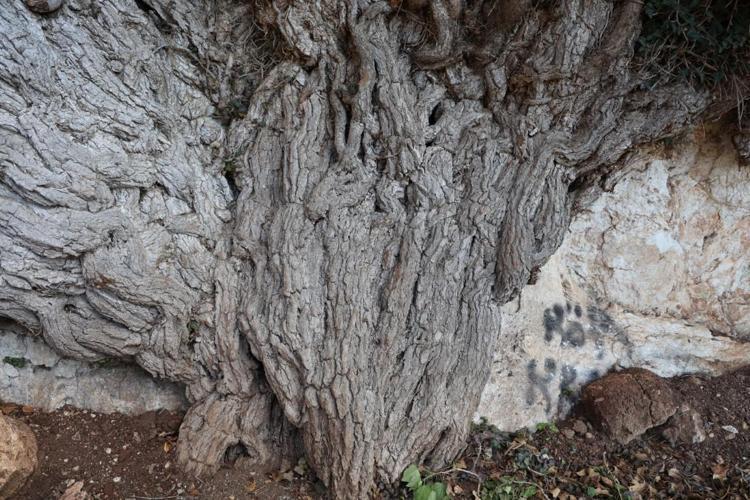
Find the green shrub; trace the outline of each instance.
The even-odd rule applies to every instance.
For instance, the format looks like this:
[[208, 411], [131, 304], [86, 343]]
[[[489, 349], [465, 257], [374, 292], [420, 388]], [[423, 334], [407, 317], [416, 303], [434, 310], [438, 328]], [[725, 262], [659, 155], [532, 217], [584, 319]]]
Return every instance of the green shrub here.
[[636, 44], [637, 53], [646, 69], [659, 81], [687, 81], [699, 88], [713, 88], [733, 77], [743, 78], [750, 75], [750, 3], [746, 0], [645, 0], [644, 4], [642, 33]]

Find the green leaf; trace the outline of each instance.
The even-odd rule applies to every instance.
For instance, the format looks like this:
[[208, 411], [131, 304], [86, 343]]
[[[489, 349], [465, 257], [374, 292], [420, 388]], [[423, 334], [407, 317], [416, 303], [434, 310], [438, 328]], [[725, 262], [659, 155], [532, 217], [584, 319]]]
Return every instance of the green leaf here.
[[430, 485], [421, 485], [414, 493], [413, 500], [437, 500], [437, 495], [432, 489]]
[[530, 485], [524, 490], [522, 494], [522, 498], [529, 498], [535, 495], [537, 490], [536, 486], [532, 485]]
[[417, 466], [413, 464], [405, 469], [402, 476], [402, 482], [407, 483], [407, 487], [411, 490], [414, 491], [422, 485], [421, 475]]
[[433, 491], [436, 495], [436, 500], [443, 500], [448, 498], [447, 489], [445, 484], [441, 482], [436, 482], [431, 485]]
[[598, 496], [599, 492], [598, 489], [591, 486], [590, 485], [587, 489], [587, 496], [592, 497], [592, 498]]

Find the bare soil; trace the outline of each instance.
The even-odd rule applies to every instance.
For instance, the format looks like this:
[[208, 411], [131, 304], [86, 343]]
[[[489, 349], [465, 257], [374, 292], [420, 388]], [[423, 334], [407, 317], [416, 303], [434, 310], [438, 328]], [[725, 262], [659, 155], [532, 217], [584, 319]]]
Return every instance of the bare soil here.
[[302, 463], [296, 468], [299, 473], [290, 471], [267, 474], [259, 474], [245, 466], [240, 460], [231, 467], [224, 468], [211, 478], [195, 478], [181, 471], [175, 464], [177, 432], [182, 419], [182, 414], [171, 412], [150, 412], [142, 415], [102, 414], [68, 407], [49, 413], [25, 406], [2, 404], [0, 410], [29, 424], [36, 435], [39, 448], [39, 467], [16, 498], [26, 500], [47, 500], [59, 498], [66, 489], [77, 481], [84, 481], [84, 491], [98, 499], [236, 499], [256, 498], [271, 499], [308, 499], [319, 498], [323, 489]]
[[[485, 424], [477, 425], [463, 456], [447, 471], [423, 471], [423, 478], [437, 472], [430, 480], [445, 482], [454, 497], [472, 499], [477, 492], [482, 499], [551, 498], [567, 499], [600, 498], [639, 498], [750, 499], [750, 367], [714, 379], [696, 376], [671, 379], [670, 384], [680, 400], [701, 412], [708, 438], [702, 443], [672, 447], [656, 429], [624, 446], [595, 431], [576, 411], [567, 419], [552, 425], [541, 425], [533, 432], [503, 433]], [[6, 403], [0, 410], [30, 424], [40, 445], [40, 465], [17, 499], [57, 499], [74, 481], [84, 481], [84, 490], [99, 499], [164, 499], [168, 498], [243, 499], [325, 499], [324, 489], [302, 462], [292, 470], [261, 475], [239, 461], [208, 479], [198, 479], [181, 472], [175, 463], [176, 436], [182, 415], [166, 412], [148, 413], [140, 416], [108, 415], [68, 408], [49, 413]], [[408, 492], [401, 490], [400, 496], [407, 497]]]

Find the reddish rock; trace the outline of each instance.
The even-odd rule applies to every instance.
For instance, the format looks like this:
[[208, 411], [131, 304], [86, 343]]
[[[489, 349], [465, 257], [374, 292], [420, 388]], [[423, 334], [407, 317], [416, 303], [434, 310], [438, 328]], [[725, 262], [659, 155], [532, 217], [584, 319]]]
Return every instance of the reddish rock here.
[[583, 389], [581, 401], [584, 412], [594, 426], [622, 444], [626, 444], [641, 435], [649, 429], [663, 424], [677, 412], [678, 406], [672, 391], [666, 381], [648, 370], [640, 369], [629, 369], [618, 372], [613, 372], [589, 384]]
[[10, 497], [24, 485], [27, 479], [35, 470], [37, 463], [37, 445], [35, 437], [30, 428], [22, 422], [0, 414], [0, 499], [5, 499]]

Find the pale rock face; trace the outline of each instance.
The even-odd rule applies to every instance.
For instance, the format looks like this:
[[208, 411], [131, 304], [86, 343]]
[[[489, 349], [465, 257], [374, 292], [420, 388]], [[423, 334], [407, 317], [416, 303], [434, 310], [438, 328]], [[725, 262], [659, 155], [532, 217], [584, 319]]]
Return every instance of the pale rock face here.
[[9, 498], [24, 485], [27, 479], [33, 472], [37, 465], [37, 445], [35, 437], [30, 428], [24, 423], [0, 414], [0, 500]]
[[136, 365], [111, 364], [106, 362], [92, 363], [62, 358], [58, 355], [40, 339], [36, 339], [0, 325], [0, 400], [4, 401], [37, 406], [47, 410], [52, 410], [68, 405], [107, 413], [114, 412], [136, 414], [159, 409], [182, 410], [186, 407], [183, 385], [154, 379]]
[[541, 270], [536, 283], [525, 288], [520, 299], [504, 306], [503, 339], [477, 414], [508, 431], [565, 415], [583, 385], [615, 367], [644, 367], [666, 377], [698, 372], [714, 375], [750, 363], [750, 301], [750, 169], [739, 164], [730, 139], [698, 139], [678, 145], [671, 155], [651, 153], [636, 161], [610, 192], [605, 192], [573, 220], [563, 245]]

